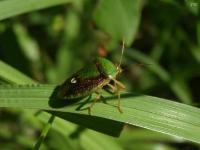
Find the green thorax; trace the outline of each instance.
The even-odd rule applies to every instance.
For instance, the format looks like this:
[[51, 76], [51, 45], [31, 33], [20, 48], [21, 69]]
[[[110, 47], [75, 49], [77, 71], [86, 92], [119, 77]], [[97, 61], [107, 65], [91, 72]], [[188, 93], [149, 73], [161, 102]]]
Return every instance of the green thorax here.
[[95, 63], [90, 63], [92, 64], [89, 64], [82, 69], [80, 70], [75, 74], [74, 75], [82, 78], [86, 78], [95, 77], [100, 75], [100, 73], [98, 69], [99, 68], [97, 68]]
[[106, 59], [101, 57], [97, 57], [95, 61], [96, 64], [100, 72], [101, 73], [102, 73], [106, 76], [108, 77], [111, 76], [114, 78], [117, 76], [118, 72], [117, 67], [110, 61]]

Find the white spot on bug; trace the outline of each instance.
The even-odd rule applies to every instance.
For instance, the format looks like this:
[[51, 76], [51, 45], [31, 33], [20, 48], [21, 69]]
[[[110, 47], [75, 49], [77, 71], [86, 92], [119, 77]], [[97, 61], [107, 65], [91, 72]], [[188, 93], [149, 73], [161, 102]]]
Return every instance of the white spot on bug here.
[[71, 83], [77, 83], [77, 81], [74, 77], [71, 79]]
[[108, 76], [111, 80], [113, 78], [112, 75], [108, 75]]

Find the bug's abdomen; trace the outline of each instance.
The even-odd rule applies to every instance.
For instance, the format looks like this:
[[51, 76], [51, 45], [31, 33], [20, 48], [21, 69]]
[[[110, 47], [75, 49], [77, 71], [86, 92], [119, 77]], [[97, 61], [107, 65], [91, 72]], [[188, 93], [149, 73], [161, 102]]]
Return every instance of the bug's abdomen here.
[[82, 78], [77, 76], [74, 76], [66, 81], [60, 87], [59, 94], [58, 92], [58, 97], [61, 99], [72, 99], [79, 98], [87, 96], [98, 89], [99, 88], [101, 88], [109, 82], [107, 78], [103, 75], [98, 75], [100, 76], [86, 78]]

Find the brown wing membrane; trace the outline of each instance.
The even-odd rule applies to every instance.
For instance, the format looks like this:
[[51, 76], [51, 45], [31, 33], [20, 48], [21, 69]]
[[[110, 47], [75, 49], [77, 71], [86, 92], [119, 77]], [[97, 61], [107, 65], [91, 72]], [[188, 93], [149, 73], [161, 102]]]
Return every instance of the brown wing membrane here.
[[87, 78], [83, 78], [76, 76], [74, 76], [65, 81], [60, 87], [58, 94], [58, 97], [61, 99], [73, 99], [77, 98], [84, 97], [90, 94], [97, 88], [101, 86], [103, 86], [107, 79], [106, 78], [104, 75], [99, 75], [99, 76]]

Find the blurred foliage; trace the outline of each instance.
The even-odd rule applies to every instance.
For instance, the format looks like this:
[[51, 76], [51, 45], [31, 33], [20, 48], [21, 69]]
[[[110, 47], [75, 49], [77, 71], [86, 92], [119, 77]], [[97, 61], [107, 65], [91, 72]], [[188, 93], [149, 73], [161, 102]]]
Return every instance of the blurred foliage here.
[[[133, 91], [154, 96], [179, 100], [184, 103], [197, 106], [199, 107], [200, 93], [200, 26], [199, 13], [200, 3], [196, 0], [179, 0], [175, 1], [169, 0], [149, 0], [137, 1], [129, 0], [125, 1], [121, 0], [76, 0], [65, 4], [27, 13], [17, 16], [5, 19], [0, 22], [0, 59], [7, 63], [41, 83], [54, 83], [59, 84], [72, 74], [88, 63], [97, 55], [103, 56], [117, 63], [121, 54], [121, 46], [120, 42], [124, 38], [127, 46], [124, 54], [122, 66], [124, 71], [120, 77], [127, 87], [126, 91]], [[43, 125], [33, 117], [31, 112], [22, 110], [0, 109], [0, 149], [31, 149], [38, 138]], [[174, 150], [178, 149], [189, 150], [200, 149], [199, 145], [175, 139], [159, 133], [149, 133], [149, 130], [127, 127], [124, 131], [120, 139], [116, 139], [102, 135], [102, 138], [107, 138], [113, 145], [113, 149], [118, 146], [118, 149], [152, 149]], [[42, 145], [41, 149], [66, 149], [66, 147], [73, 149], [89, 149], [91, 148], [79, 142], [79, 138], [75, 139], [69, 137], [70, 130], [65, 134], [61, 134], [58, 130], [53, 128], [50, 132]], [[102, 143], [101, 139], [94, 141], [87, 141], [91, 147]], [[87, 130], [83, 132], [83, 136], [90, 133], [96, 135], [100, 134]], [[2, 78], [0, 84], [7, 83]]]

